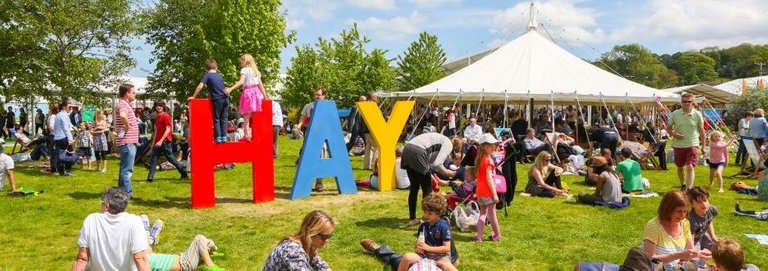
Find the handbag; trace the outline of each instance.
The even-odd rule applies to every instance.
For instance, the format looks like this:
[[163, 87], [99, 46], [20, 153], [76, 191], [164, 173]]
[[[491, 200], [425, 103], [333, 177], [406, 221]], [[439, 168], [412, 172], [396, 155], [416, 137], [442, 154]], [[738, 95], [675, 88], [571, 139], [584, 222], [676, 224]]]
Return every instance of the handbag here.
[[507, 189], [506, 180], [504, 176], [499, 174], [494, 174], [493, 176], [496, 192], [498, 194], [502, 194], [507, 192]]

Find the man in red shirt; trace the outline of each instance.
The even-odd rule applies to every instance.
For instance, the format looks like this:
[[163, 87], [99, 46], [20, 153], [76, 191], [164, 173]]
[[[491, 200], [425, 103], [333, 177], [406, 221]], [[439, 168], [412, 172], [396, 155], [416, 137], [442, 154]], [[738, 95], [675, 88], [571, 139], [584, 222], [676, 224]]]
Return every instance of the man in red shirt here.
[[171, 118], [167, 112], [168, 110], [164, 101], [159, 100], [155, 102], [154, 108], [157, 112], [157, 116], [155, 120], [155, 126], [153, 138], [152, 153], [150, 164], [149, 173], [147, 178], [147, 182], [152, 183], [154, 179], [158, 157], [164, 155], [168, 161], [178, 170], [181, 176], [181, 179], [188, 179], [188, 175], [182, 166], [178, 162], [173, 154], [172, 145], [172, 141], [173, 137], [172, 132], [172, 123]]

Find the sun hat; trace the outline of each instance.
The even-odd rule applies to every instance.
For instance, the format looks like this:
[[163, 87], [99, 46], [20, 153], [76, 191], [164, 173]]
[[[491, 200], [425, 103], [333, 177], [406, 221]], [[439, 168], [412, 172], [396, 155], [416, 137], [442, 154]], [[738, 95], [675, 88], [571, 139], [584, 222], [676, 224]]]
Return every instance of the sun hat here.
[[593, 157], [590, 164], [590, 167], [596, 167], [603, 166], [607, 164], [607, 160], [604, 157], [600, 156], [595, 156], [597, 157]]
[[492, 134], [488, 133], [485, 133], [481, 135], [478, 140], [478, 144], [482, 144], [480, 145], [487, 143], [491, 144], [495, 144], [499, 142]]

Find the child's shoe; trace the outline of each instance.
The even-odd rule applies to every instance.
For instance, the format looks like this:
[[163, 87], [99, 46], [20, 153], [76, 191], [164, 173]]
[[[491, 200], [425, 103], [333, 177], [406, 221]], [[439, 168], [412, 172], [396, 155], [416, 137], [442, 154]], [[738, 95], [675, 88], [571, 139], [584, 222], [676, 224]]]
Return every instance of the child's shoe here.
[[483, 242], [482, 237], [479, 237], [477, 236], [472, 239], [476, 242]]
[[162, 220], [158, 219], [154, 222], [150, 235], [151, 236], [150, 240], [152, 241], [151, 245], [155, 245], [158, 243], [159, 239], [159, 234], [162, 230], [164, 227], [164, 223]]
[[495, 242], [499, 242], [500, 240], [500, 236], [496, 235], [491, 234], [493, 235], [489, 236], [489, 240]]

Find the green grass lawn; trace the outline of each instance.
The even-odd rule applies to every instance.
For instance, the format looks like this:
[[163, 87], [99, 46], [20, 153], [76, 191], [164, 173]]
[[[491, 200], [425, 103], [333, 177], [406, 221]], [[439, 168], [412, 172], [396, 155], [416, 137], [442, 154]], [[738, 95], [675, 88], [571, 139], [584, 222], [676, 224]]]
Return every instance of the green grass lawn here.
[[[178, 173], [174, 171], [159, 172], [154, 183], [145, 183], [147, 171], [142, 165], [135, 168], [133, 193], [141, 199], [129, 202], [128, 211], [135, 214], [148, 214], [152, 220], [161, 219], [167, 223], [155, 251], [163, 253], [181, 253], [196, 234], [202, 234], [215, 241], [226, 257], [215, 261], [227, 270], [260, 270], [269, 252], [279, 239], [297, 230], [304, 215], [314, 209], [323, 209], [336, 218], [339, 223], [329, 245], [319, 253], [336, 270], [382, 270], [383, 264], [363, 250], [358, 243], [361, 238], [370, 238], [389, 245], [402, 253], [413, 251], [416, 229], [404, 226], [407, 220], [407, 191], [377, 192], [363, 189], [355, 195], [337, 195], [334, 182], [326, 181], [326, 191], [303, 200], [292, 201], [287, 199], [296, 169], [294, 164], [301, 143], [280, 137], [281, 156], [275, 163], [276, 201], [267, 203], [251, 204], [250, 165], [240, 164], [233, 170], [216, 172], [217, 206], [211, 209], [191, 210], [189, 198], [190, 188], [188, 181], [178, 180]], [[621, 263], [630, 247], [641, 245], [643, 229], [647, 221], [655, 216], [660, 198], [632, 199], [631, 206], [621, 211], [563, 202], [563, 198], [548, 199], [517, 196], [509, 209], [509, 216], [499, 215], [503, 238], [500, 243], [470, 241], [475, 233], [454, 232], [463, 270], [571, 270], [577, 261], [603, 261]], [[77, 250], [76, 240], [83, 220], [87, 215], [99, 210], [100, 194], [107, 187], [116, 185], [118, 160], [112, 158], [107, 174], [90, 171], [74, 170], [75, 177], [58, 177], [41, 173], [39, 168], [30, 168], [21, 163], [17, 165], [16, 176], [20, 186], [46, 191], [38, 197], [15, 198], [1, 197], [0, 202], [0, 237], [6, 249], [0, 260], [0, 270], [62, 270], [70, 268]], [[721, 211], [714, 223], [718, 236], [735, 239], [743, 245], [747, 261], [768, 269], [768, 249], [745, 237], [744, 233], [768, 233], [767, 222], [732, 215], [734, 203], [739, 202], [745, 209], [768, 209], [768, 203], [759, 202], [756, 198], [729, 191], [713, 194], [710, 200]], [[654, 191], [663, 192], [679, 188], [674, 165], [667, 171], [645, 171], [644, 176], [650, 179]], [[566, 176], [563, 180], [569, 184], [575, 193], [592, 191], [582, 183], [583, 177]], [[361, 170], [361, 157], [353, 157], [351, 162], [357, 178], [366, 178], [370, 172]], [[518, 193], [525, 187], [528, 165], [518, 166]], [[706, 184], [708, 167], [698, 166], [696, 184]], [[730, 165], [723, 175], [732, 176], [738, 168]], [[756, 180], [745, 180], [749, 185], [756, 186]], [[735, 178], [726, 178], [726, 186], [733, 182]]]

